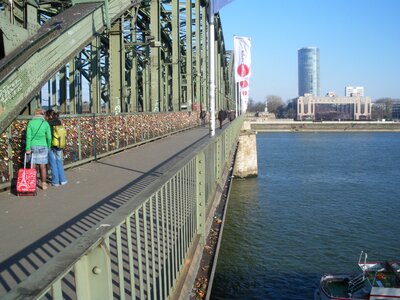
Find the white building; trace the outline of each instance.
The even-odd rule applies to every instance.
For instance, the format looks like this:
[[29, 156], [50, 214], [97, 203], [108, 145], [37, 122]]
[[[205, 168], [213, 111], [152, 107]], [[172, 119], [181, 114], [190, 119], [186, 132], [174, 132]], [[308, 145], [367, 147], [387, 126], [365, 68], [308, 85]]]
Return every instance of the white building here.
[[297, 120], [313, 120], [324, 121], [353, 120], [371, 120], [371, 101], [370, 97], [363, 97], [354, 95], [351, 97], [337, 97], [333, 94], [328, 94], [327, 96], [323, 97], [314, 96], [310, 94], [306, 94], [306, 95], [297, 99]]

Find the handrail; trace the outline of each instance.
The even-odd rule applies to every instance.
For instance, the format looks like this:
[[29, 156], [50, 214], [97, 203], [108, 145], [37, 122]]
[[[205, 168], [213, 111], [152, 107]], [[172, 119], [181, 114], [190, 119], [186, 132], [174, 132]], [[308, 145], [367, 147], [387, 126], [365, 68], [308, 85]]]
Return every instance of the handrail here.
[[3, 300], [16, 299], [40, 299], [48, 297], [55, 299], [63, 299], [64, 295], [76, 299], [125, 299], [125, 295], [134, 299], [165, 299], [170, 298], [179, 279], [191, 249], [199, 242], [198, 235], [204, 238], [206, 223], [214, 195], [206, 190], [215, 191], [218, 185], [222, 184], [221, 176], [233, 156], [244, 119], [240, 116], [213, 138], [202, 142], [200, 146], [182, 159], [166, 173], [140, 193], [133, 197], [113, 213], [93, 227], [2, 298]]

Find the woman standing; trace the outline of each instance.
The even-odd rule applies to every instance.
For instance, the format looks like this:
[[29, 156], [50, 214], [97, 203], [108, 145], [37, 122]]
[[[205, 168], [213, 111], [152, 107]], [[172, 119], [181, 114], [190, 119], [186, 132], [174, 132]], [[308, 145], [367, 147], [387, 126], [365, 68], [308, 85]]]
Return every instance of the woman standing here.
[[44, 118], [44, 114], [42, 108], [37, 108], [34, 115], [33, 119], [29, 121], [27, 128], [26, 139], [26, 154], [32, 154], [31, 158], [32, 166], [34, 169], [37, 163], [39, 165], [40, 173], [42, 184], [42, 189], [45, 190], [48, 188], [46, 182], [46, 166], [48, 162], [48, 155], [49, 149], [51, 145], [51, 134], [50, 127], [48, 123]]
[[[65, 176], [63, 164], [63, 149], [57, 147], [52, 145], [48, 155], [52, 178], [51, 182], [53, 186], [58, 186], [67, 184], [67, 180]], [[50, 125], [51, 129], [51, 136], [55, 135], [54, 134], [54, 127], [58, 125], [63, 125], [59, 119], [59, 113], [55, 112], [55, 111], [51, 109], [46, 112], [46, 117]]]

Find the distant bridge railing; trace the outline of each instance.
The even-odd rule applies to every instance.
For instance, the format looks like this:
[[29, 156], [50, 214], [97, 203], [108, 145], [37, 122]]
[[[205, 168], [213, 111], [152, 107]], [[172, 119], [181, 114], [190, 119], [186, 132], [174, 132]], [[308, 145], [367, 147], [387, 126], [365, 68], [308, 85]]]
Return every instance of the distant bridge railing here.
[[[169, 113], [145, 113], [112, 115], [102, 114], [72, 115], [64, 115], [60, 117], [67, 130], [67, 145], [64, 151], [64, 164], [66, 168], [87, 162], [118, 151], [174, 133], [200, 125], [198, 112], [171, 112]], [[5, 132], [0, 135], [0, 188], [6, 188], [10, 186], [19, 168], [23, 165], [23, 161], [25, 148], [25, 133], [27, 124], [31, 117], [23, 116], [19, 116]]]
[[165, 174], [154, 182], [76, 240], [7, 294], [2, 299], [104, 299], [166, 299], [174, 297], [177, 285], [189, 260], [191, 251], [205, 238], [206, 225], [217, 189], [221, 185], [224, 172], [229, 166], [237, 145], [238, 138], [243, 122], [243, 117], [239, 117], [213, 138], [205, 139], [198, 149], [183, 158]]

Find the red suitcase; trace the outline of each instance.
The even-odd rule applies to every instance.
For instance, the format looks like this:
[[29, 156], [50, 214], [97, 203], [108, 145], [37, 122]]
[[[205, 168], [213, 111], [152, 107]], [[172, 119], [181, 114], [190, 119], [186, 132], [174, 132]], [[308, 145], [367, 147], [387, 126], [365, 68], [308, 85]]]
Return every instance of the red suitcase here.
[[17, 196], [35, 196], [36, 194], [37, 178], [37, 173], [36, 168], [32, 168], [32, 158], [31, 161], [31, 168], [26, 168], [26, 155], [25, 153], [24, 162], [24, 168], [21, 168], [18, 172], [16, 191], [17, 191]]

